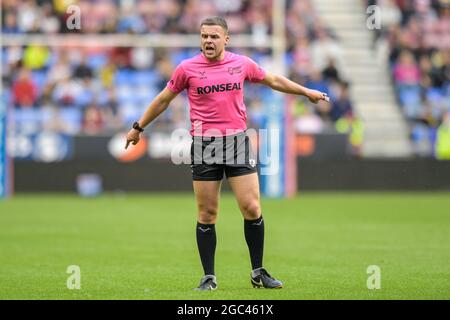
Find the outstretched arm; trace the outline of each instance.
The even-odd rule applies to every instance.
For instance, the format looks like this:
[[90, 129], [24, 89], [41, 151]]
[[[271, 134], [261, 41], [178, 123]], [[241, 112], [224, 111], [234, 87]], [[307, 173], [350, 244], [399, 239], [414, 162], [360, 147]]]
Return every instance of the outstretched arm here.
[[[171, 90], [166, 87], [166, 88], [162, 90], [150, 104], [148, 108], [138, 122], [140, 127], [143, 128], [149, 124], [158, 116], [164, 111], [166, 110], [170, 103], [178, 94], [171, 91]], [[132, 128], [128, 133], [126, 137], [126, 142], [125, 149], [127, 149], [131, 141], [134, 146], [139, 142], [140, 138], [140, 132]]]
[[329, 98], [326, 93], [321, 92], [316, 90], [309, 89], [298, 84], [290, 80], [283, 76], [274, 75], [268, 72], [266, 72], [264, 79], [260, 83], [266, 85], [275, 90], [286, 93], [305, 96], [313, 103], [317, 103], [322, 100], [329, 102]]

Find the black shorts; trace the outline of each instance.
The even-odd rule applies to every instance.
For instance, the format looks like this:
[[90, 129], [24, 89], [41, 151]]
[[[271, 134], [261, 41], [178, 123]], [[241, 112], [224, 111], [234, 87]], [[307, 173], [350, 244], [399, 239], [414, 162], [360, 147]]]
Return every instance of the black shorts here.
[[204, 137], [196, 136], [192, 138], [191, 151], [191, 168], [193, 180], [208, 181], [219, 181], [223, 179], [224, 172], [227, 178], [237, 176], [249, 174], [257, 172], [257, 159], [256, 154], [251, 147], [249, 137], [244, 132], [233, 135], [224, 137]]

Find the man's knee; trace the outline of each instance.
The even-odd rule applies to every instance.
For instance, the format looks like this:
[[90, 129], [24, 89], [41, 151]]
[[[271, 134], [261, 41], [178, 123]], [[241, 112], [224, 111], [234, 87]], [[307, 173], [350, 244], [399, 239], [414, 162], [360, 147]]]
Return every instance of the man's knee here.
[[253, 220], [259, 218], [261, 214], [261, 210], [260, 203], [258, 200], [250, 200], [252, 201], [248, 201], [242, 205], [242, 210], [245, 218], [249, 220]]
[[205, 224], [213, 224], [216, 222], [218, 211], [216, 207], [200, 207], [199, 210], [199, 222]]

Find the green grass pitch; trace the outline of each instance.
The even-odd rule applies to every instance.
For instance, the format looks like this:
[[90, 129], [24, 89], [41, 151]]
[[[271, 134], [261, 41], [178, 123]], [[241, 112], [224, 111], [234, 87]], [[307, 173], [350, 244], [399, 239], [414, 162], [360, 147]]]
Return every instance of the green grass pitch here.
[[[311, 299], [450, 299], [450, 193], [343, 193], [301, 193], [296, 198], [280, 200], [262, 199], [266, 228], [265, 266], [271, 273], [284, 282], [285, 286], [282, 290], [253, 289], [249, 278], [250, 268], [249, 257], [243, 234], [243, 221], [231, 194], [222, 193], [217, 231], [216, 271], [219, 287], [216, 292], [197, 292], [193, 290], [202, 275], [195, 239], [196, 210], [193, 194], [108, 194], [94, 199], [83, 199], [73, 195], [18, 195], [10, 200], [0, 202], [0, 299]], [[66, 272], [68, 265], [78, 265], [81, 270], [81, 290], [69, 290], [65, 284], [69, 276]], [[381, 289], [367, 289], [367, 267], [375, 264], [381, 269]]]

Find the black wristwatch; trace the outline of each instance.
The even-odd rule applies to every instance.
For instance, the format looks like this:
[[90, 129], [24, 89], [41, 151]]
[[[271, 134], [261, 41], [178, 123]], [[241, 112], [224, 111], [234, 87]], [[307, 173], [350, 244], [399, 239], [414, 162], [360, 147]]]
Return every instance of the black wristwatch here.
[[143, 132], [144, 130], [144, 129], [140, 127], [138, 122], [134, 122], [132, 128], [140, 132]]

